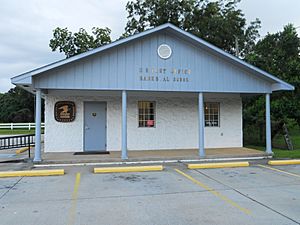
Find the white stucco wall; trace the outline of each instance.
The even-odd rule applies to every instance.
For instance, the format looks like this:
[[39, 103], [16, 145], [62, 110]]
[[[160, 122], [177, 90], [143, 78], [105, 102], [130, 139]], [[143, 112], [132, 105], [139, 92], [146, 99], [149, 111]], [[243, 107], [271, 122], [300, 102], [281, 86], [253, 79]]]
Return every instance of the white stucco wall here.
[[[198, 114], [197, 97], [182, 97], [150, 97], [145, 95], [143, 96], [128, 96], [128, 150], [148, 150], [171, 149], [192, 149], [198, 147]], [[48, 94], [46, 98], [45, 116], [46, 120], [45, 141], [45, 152], [68, 152], [83, 151], [83, 120], [84, 116], [83, 111], [83, 101], [107, 101], [107, 150], [112, 151], [121, 150], [121, 98], [116, 96], [114, 97], [89, 96], [73, 97], [63, 97]], [[205, 102], [220, 102], [220, 127], [205, 127], [205, 148], [238, 147], [242, 147], [242, 105], [240, 96], [236, 94], [219, 95], [215, 94], [205, 94]], [[138, 113], [137, 102], [140, 100], [151, 100], [156, 101], [156, 128], [138, 128]], [[64, 101], [66, 100], [74, 101], [76, 105], [76, 118], [74, 122], [68, 123], [60, 123], [55, 121], [54, 116], [54, 105], [56, 101]]]
[[[73, 152], [82, 151], [83, 139], [83, 122], [82, 124], [83, 118], [83, 102], [79, 98], [73, 97], [66, 97], [46, 96], [45, 101], [45, 118], [44, 151], [47, 152]], [[54, 106], [57, 101], [61, 101], [62, 99], [66, 101], [74, 101], [76, 106], [76, 117], [74, 121], [70, 123], [60, 123], [55, 120], [54, 115]]]
[[[121, 125], [120, 98], [116, 97], [83, 96], [78, 97], [64, 96], [65, 97], [54, 95], [47, 95], [45, 99], [45, 152], [78, 152], [83, 151], [84, 129], [84, 101], [103, 101], [107, 102], [107, 140], [108, 150], [110, 144], [118, 141], [121, 134]], [[71, 101], [75, 102], [76, 108], [76, 117], [74, 121], [69, 123], [65, 123], [57, 122], [54, 117], [54, 106], [57, 101]]]

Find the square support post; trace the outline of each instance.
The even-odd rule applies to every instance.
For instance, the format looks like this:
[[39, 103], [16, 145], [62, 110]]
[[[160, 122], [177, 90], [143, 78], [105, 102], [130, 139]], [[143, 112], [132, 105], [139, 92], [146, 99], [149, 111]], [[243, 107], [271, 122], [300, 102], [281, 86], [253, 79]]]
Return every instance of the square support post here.
[[270, 95], [268, 92], [265, 97], [266, 103], [266, 153], [271, 154], [273, 154], [272, 150], [271, 135], [271, 124], [270, 107]]
[[122, 154], [122, 159], [128, 159], [127, 150], [127, 94], [126, 90], [123, 90], [122, 93], [122, 144], [121, 148]]
[[199, 110], [198, 108], [199, 117], [198, 115], [199, 121], [199, 156], [201, 157], [205, 157], [204, 140], [204, 105], [203, 94], [204, 93], [200, 92], [198, 98], [198, 104]]
[[36, 95], [35, 100], [35, 145], [34, 162], [40, 162], [42, 161], [41, 156], [41, 89], [37, 89], [35, 95]]

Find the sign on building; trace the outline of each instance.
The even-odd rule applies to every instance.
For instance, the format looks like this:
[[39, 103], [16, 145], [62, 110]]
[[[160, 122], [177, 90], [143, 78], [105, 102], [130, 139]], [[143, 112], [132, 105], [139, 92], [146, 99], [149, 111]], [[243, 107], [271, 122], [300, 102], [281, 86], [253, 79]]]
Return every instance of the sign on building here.
[[70, 101], [58, 101], [60, 102], [56, 102], [55, 105], [54, 110], [55, 120], [59, 122], [71, 122], [75, 120], [75, 111], [76, 113], [75, 103]]

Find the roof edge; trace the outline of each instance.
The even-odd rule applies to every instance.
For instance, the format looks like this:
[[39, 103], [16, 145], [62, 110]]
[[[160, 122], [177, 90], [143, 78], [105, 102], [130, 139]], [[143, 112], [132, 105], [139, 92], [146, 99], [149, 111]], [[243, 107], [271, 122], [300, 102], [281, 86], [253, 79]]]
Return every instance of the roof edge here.
[[294, 91], [295, 89], [295, 87], [294, 86], [289, 84], [285, 82], [283, 83], [276, 83], [272, 84], [272, 91], [278, 91], [282, 90], [289, 91]]
[[169, 27], [176, 28], [174, 27], [177, 27], [170, 23], [166, 23], [164, 24], [147, 30], [130, 36], [126, 38], [120, 39], [110, 43], [91, 50], [65, 59], [59, 60], [49, 64], [39, 67], [35, 69], [15, 76], [10, 79], [14, 79], [21, 76], [33, 76], [46, 71], [60, 66], [80, 59], [97, 53], [105, 50], [122, 44], [127, 42], [147, 35]]
[[69, 58], [60, 60], [57, 61], [38, 68], [19, 75], [15, 76], [11, 78], [12, 83], [16, 84], [18, 81], [41, 73], [63, 65], [73, 62], [100, 52], [105, 50], [125, 43], [139, 38], [158, 31], [169, 28], [181, 34], [182, 35], [186, 36], [199, 43], [205, 47], [209, 50], [219, 55], [224, 58], [230, 59], [231, 61], [243, 66], [248, 69], [253, 71], [269, 79], [274, 82], [281, 84], [273, 87], [273, 84], [271, 89], [275, 91], [280, 90], [294, 90], [295, 88], [294, 86], [278, 78], [273, 75], [250, 64], [232, 55], [204, 40], [188, 32], [181, 29], [170, 23], [166, 23], [161, 25], [133, 35], [123, 39], [120, 39], [105, 45], [99, 47], [81, 54], [73, 56]]

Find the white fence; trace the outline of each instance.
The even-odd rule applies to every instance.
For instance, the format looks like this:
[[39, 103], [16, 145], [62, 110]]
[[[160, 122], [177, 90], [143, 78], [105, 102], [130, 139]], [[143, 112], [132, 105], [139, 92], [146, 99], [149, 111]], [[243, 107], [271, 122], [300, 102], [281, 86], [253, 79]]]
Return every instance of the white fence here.
[[[17, 129], [26, 129], [30, 130], [35, 128], [35, 123], [0, 123], [0, 129], [8, 129], [12, 130]], [[41, 127], [44, 128], [44, 123], [43, 124], [42, 122]]]

